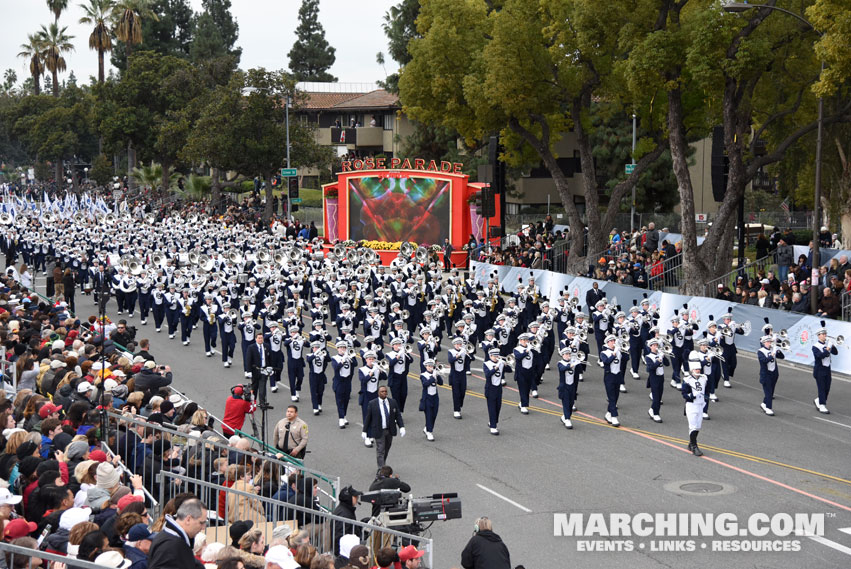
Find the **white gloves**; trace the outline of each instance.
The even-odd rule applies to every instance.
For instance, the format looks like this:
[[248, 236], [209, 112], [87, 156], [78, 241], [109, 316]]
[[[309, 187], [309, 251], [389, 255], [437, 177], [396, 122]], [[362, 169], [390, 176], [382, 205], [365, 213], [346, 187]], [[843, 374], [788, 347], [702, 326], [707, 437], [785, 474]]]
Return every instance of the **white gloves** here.
[[406, 433], [406, 431], [404, 427], [401, 427], [399, 430], [400, 437], [404, 437]]

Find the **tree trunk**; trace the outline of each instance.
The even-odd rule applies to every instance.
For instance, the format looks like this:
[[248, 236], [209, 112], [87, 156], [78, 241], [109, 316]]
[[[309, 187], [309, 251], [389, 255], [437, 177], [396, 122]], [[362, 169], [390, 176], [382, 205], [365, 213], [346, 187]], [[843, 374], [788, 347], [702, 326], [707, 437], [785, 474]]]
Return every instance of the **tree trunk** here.
[[34, 94], [36, 95], [40, 95], [41, 91], [40, 86], [40, 74], [33, 74], [34, 88]]
[[128, 191], [135, 189], [135, 182], [131, 173], [136, 166], [136, 152], [133, 146], [133, 142], [129, 140], [127, 149], [128, 155], [127, 160], [128, 158], [128, 186]]
[[54, 177], [56, 181], [57, 187], [57, 191], [60, 191], [65, 182], [64, 176], [63, 159], [57, 159], [55, 163], [54, 172]]
[[596, 172], [591, 141], [582, 124], [583, 111], [590, 108], [590, 91], [575, 98], [572, 104], [571, 113], [574, 124], [582, 172], [581, 176], [586, 204], [586, 219], [588, 230], [588, 254], [595, 256], [608, 248], [608, 233], [611, 228], [605, 228], [601, 227], [599, 196], [597, 191]]
[[842, 248], [845, 249], [851, 249], [851, 210], [846, 210], [841, 214], [840, 219], [841, 240]]
[[162, 191], [164, 196], [168, 194], [170, 187], [170, 162], [165, 159], [161, 159], [162, 168], [162, 172], [161, 183]]
[[[269, 225], [273, 211], [273, 187], [271, 182], [272, 176], [271, 172], [265, 172], [264, 177], [266, 184], [265, 193], [266, 201], [263, 214], [263, 218], [264, 224]], [[287, 218], [290, 219], [290, 212], [287, 212]]]
[[101, 86], [105, 80], [104, 57], [104, 50], [99, 48], [98, 53], [98, 82]]
[[59, 96], [59, 90], [58, 73], [56, 69], [55, 68], [52, 72], [52, 77], [53, 83], [52, 88], [54, 98]]
[[219, 169], [215, 167], [211, 167], [211, 211], [219, 213], [223, 213], [221, 194], [220, 173]]
[[80, 194], [80, 190], [78, 182], [78, 176], [76, 171], [77, 170], [72, 167], [72, 172], [71, 176], [72, 184], [72, 188], [75, 195], [79, 195]]
[[669, 144], [671, 151], [673, 170], [678, 183], [680, 198], [683, 241], [683, 282], [681, 286], [681, 293], [693, 295], [704, 295], [704, 283], [711, 280], [708, 269], [700, 260], [697, 242], [693, 188], [689, 172], [688, 157], [688, 144], [685, 133], [683, 119], [684, 117], [680, 90], [675, 90], [668, 93], [669, 104], [668, 115]]

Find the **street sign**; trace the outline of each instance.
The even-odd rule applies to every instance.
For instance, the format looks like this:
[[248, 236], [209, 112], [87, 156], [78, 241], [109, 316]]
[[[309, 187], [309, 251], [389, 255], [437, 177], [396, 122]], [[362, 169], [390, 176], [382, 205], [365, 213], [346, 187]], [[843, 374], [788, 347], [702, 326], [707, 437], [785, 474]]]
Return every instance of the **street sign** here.
[[297, 176], [297, 169], [295, 168], [282, 168], [281, 171], [281, 176], [284, 177], [290, 177]]
[[625, 173], [627, 174], [631, 174], [634, 170], [636, 166], [635, 164], [626, 164], [625, 167]]
[[695, 215], [695, 221], [699, 223], [704, 223], [708, 222], [708, 214], [700, 213], [696, 214]]
[[293, 198], [290, 200], [292, 204], [301, 204], [302, 202], [302, 198]]

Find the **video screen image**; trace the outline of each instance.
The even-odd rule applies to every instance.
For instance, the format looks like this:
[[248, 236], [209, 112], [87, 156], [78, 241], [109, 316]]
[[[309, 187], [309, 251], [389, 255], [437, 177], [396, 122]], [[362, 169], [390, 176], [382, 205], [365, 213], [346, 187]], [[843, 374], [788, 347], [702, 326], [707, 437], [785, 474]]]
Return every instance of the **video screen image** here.
[[349, 178], [349, 214], [350, 240], [377, 240], [390, 242], [411, 241], [420, 244], [442, 244], [445, 238], [449, 238], [450, 192], [451, 181], [447, 180], [416, 176], [406, 177], [376, 177]]

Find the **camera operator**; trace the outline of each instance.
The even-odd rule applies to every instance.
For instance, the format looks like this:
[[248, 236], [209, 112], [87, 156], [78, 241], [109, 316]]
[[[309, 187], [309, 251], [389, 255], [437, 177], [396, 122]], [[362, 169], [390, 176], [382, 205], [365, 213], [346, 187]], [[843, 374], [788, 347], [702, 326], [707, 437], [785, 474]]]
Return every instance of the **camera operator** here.
[[[380, 490], [400, 490], [404, 495], [412, 491], [410, 485], [400, 480], [398, 476], [393, 473], [393, 469], [389, 465], [385, 465], [379, 468], [375, 479], [369, 487], [369, 492]], [[373, 504], [372, 515], [374, 517], [380, 515], [380, 504]]]
[[110, 336], [114, 344], [118, 344], [132, 353], [135, 348], [135, 341], [136, 331], [135, 327], [128, 326], [126, 320], [122, 319], [118, 323], [116, 329]]
[[254, 413], [256, 407], [251, 398], [250, 392], [244, 385], [240, 384], [231, 388], [231, 396], [226, 400], [223, 422], [223, 433], [227, 436], [233, 436], [236, 429], [241, 430], [244, 424], [246, 415]]

